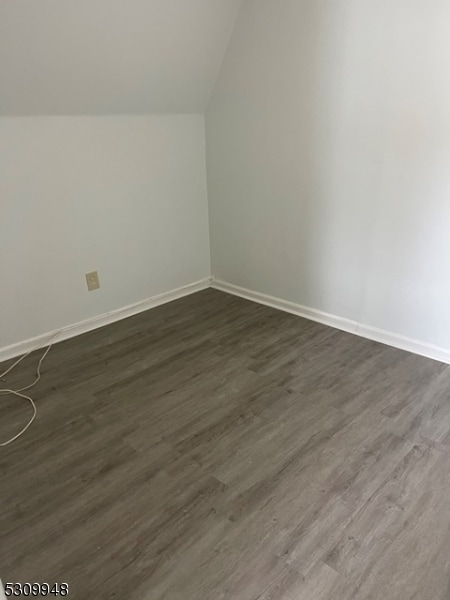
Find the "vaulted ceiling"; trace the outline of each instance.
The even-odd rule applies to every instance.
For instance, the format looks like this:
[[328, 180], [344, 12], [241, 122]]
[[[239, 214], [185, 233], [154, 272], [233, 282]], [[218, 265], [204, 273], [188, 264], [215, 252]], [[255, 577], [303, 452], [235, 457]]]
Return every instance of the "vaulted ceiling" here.
[[206, 106], [226, 49], [237, 14], [242, 0], [0, 0], [0, 115], [73, 114], [129, 114], [202, 112]]

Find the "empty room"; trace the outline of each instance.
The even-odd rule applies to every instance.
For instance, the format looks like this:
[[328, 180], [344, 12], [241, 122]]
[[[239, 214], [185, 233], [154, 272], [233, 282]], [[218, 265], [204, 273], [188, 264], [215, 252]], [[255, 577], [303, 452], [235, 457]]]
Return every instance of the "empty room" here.
[[446, 0], [0, 0], [0, 597], [67, 597], [77, 600], [450, 600], [450, 3]]

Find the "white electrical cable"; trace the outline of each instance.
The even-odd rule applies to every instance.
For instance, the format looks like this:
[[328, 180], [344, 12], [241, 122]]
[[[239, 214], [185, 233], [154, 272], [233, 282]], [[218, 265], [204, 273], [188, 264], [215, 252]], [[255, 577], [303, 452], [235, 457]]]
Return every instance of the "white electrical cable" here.
[[[30, 384], [17, 390], [5, 389], [0, 389], [0, 395], [14, 395], [28, 401], [32, 407], [33, 413], [29, 421], [21, 431], [5, 442], [0, 443], [0, 448], [9, 445], [23, 435], [35, 420], [37, 413], [37, 409], [35, 403], [31, 397], [22, 393], [37, 384], [41, 377], [41, 373], [40, 371], [42, 363], [52, 347], [53, 343], [50, 343], [38, 363], [35, 380]], [[33, 352], [37, 348], [33, 348], [14, 363], [3, 373], [0, 376], [0, 380], [4, 378], [9, 373], [23, 360]], [[49, 343], [61, 332], [58, 331], [50, 338]]]

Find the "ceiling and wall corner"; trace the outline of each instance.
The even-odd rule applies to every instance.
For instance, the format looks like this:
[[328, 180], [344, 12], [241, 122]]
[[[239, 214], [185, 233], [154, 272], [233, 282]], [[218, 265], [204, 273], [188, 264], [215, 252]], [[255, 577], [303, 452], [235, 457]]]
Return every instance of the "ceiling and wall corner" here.
[[[447, 0], [320, 0], [0, 0], [0, 270], [4, 279], [0, 305], [0, 356], [2, 347], [87, 319], [133, 306], [209, 278], [211, 269], [227, 288], [325, 322], [350, 323], [352, 331], [425, 354], [450, 356], [448, 200], [448, 144], [450, 87], [442, 74], [448, 71], [450, 9]], [[102, 286], [94, 296], [86, 297], [84, 273], [98, 269]]]
[[[34, 345], [32, 338], [47, 339], [50, 332], [124, 313], [123, 307], [152, 305], [154, 298], [169, 298], [210, 278], [210, 264], [205, 145], [204, 113], [242, 0], [0, 0], [0, 271], [3, 285], [0, 297], [0, 359]], [[85, 273], [98, 270], [102, 287], [92, 295], [86, 291]]]
[[236, 19], [242, 0], [0, 0], [0, 115], [80, 115], [180, 113], [203, 113], [205, 109]]

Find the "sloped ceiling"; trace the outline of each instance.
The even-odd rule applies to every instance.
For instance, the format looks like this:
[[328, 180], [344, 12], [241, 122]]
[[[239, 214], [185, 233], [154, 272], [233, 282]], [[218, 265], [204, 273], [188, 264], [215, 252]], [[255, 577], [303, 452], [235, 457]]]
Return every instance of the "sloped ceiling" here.
[[0, 0], [0, 115], [67, 114], [129, 114], [202, 112], [206, 106], [228, 43], [242, 0]]

